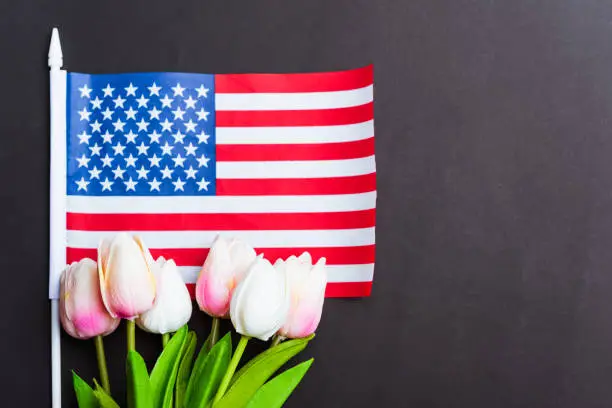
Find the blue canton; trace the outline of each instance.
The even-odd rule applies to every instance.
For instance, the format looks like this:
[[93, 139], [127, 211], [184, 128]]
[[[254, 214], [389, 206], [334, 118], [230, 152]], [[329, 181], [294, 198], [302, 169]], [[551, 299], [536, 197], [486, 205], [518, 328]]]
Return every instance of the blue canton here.
[[67, 91], [67, 194], [72, 195], [105, 196], [143, 196], [214, 195], [216, 178], [214, 76], [202, 74], [156, 73], [93, 75], [69, 73]]

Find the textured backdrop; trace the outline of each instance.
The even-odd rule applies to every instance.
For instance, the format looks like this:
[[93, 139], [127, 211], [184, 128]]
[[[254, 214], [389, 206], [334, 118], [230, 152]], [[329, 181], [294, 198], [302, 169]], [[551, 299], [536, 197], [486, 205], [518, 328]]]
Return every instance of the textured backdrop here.
[[[3, 407], [48, 407], [50, 376], [49, 315], [47, 296], [49, 108], [46, 57], [51, 27], [57, 25], [61, 30], [66, 69], [79, 72], [152, 71], [216, 72], [325, 71], [374, 64], [378, 185], [377, 264], [373, 296], [365, 300], [328, 300], [319, 335], [306, 354], [316, 357], [314, 367], [286, 406], [291, 407], [524, 407], [587, 408], [612, 406], [612, 80], [612, 3], [593, 0], [470, 0], [407, 1], [403, 0], [217, 1], [20, 1], [0, 4], [1, 97], [0, 102], [0, 268], [4, 277], [0, 290]], [[87, 378], [95, 374], [93, 344], [63, 338], [63, 373], [75, 366]], [[122, 393], [123, 328], [108, 340], [113, 388]], [[158, 338], [139, 335], [139, 347], [150, 357], [159, 348]], [[74, 406], [68, 374], [64, 382], [65, 406]], [[203, 333], [209, 323], [202, 315], [197, 328]]]

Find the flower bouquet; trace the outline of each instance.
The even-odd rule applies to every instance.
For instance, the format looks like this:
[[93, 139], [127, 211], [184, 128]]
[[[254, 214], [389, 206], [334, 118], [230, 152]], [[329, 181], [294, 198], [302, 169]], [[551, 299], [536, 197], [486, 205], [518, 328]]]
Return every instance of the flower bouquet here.
[[[67, 267], [61, 277], [60, 312], [62, 325], [67, 333], [78, 339], [95, 339], [100, 379], [90, 384], [73, 372], [73, 384], [79, 407], [182, 408], [268, 408], [281, 407], [310, 368], [313, 359], [306, 361], [273, 376], [285, 363], [304, 349], [312, 338], [320, 320], [326, 284], [325, 259], [320, 259], [314, 265], [308, 253], [271, 263], [243, 241], [218, 237], [213, 244], [197, 280], [195, 295], [199, 308], [213, 318], [211, 333], [202, 344], [188, 327], [192, 311], [191, 297], [173, 260], [161, 257], [154, 260], [142, 239], [121, 232], [111, 240], [103, 240], [98, 247], [97, 261], [86, 258]], [[126, 364], [127, 401], [122, 405], [113, 398], [110, 388], [102, 337], [112, 333], [123, 318], [127, 323], [127, 353]], [[136, 350], [135, 339], [136, 326], [148, 332], [161, 334], [163, 349], [151, 370]], [[267, 341], [272, 340], [269, 348], [238, 368], [246, 346], [251, 338]], [[232, 333], [220, 337], [219, 319], [230, 318], [235, 330], [241, 336], [236, 349], [232, 350]]]

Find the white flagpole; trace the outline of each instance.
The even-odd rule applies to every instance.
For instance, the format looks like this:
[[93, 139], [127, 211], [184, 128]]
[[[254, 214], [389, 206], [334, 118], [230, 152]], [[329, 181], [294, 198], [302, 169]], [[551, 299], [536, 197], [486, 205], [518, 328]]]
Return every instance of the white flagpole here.
[[50, 255], [49, 293], [51, 301], [51, 342], [52, 408], [61, 408], [61, 353], [59, 307], [58, 296], [59, 277], [66, 264], [65, 253], [65, 211], [64, 196], [66, 192], [65, 180], [66, 158], [65, 140], [66, 136], [66, 72], [61, 70], [63, 59], [58, 29], [53, 28], [48, 57], [48, 63], [50, 70], [50, 159]]

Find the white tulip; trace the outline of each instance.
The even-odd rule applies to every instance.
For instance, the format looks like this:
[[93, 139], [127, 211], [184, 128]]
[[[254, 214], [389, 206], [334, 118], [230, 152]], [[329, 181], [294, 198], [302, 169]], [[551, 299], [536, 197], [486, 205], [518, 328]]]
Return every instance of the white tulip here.
[[246, 276], [238, 285], [234, 291], [230, 305], [230, 314], [231, 320], [237, 332], [242, 335], [256, 338], [266, 341], [284, 324], [289, 311], [290, 301], [290, 292], [286, 275], [272, 266], [270, 262], [260, 255], [247, 272]]
[[190, 295], [184, 282], [173, 260], [166, 260], [161, 256], [151, 267], [156, 282], [157, 290], [157, 295], [153, 307], [139, 316], [136, 322], [141, 329], [153, 333], [163, 334], [175, 332], [189, 321], [192, 313], [192, 304]]

